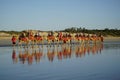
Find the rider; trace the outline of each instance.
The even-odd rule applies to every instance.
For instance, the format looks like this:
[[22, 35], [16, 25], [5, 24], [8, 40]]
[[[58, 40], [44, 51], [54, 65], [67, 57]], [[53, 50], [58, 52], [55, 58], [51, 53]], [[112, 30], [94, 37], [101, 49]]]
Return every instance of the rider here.
[[13, 35], [11, 40], [14, 47], [16, 44], [16, 40], [17, 40], [15, 36], [14, 37]]

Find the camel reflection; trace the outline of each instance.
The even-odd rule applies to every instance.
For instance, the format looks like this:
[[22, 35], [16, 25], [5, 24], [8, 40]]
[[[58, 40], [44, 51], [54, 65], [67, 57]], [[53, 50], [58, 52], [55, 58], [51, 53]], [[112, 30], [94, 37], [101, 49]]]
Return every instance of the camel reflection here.
[[16, 56], [16, 52], [13, 48], [12, 57], [13, 63], [17, 63], [18, 61], [17, 54]]
[[70, 58], [71, 58], [71, 48], [73, 47], [69, 46], [64, 46], [66, 47], [62, 47], [62, 53], [63, 59]]
[[22, 64], [25, 64], [25, 62], [29, 62], [27, 63], [31, 65], [33, 63], [34, 59], [37, 63], [41, 61], [40, 60], [43, 54], [40, 50], [38, 52], [36, 51], [31, 50], [33, 51], [29, 50], [22, 51], [20, 50], [18, 54], [19, 60]]
[[84, 57], [87, 55], [91, 55], [90, 54], [94, 55], [99, 53], [101, 54], [102, 49], [103, 51], [103, 44], [93, 44], [89, 45], [91, 44], [81, 45], [77, 45], [73, 44], [75, 45], [65, 45], [57, 46], [57, 45], [53, 47], [45, 47], [44, 45], [44, 48], [41, 48], [37, 50], [27, 49], [29, 50], [22, 50], [24, 51], [20, 50], [17, 55], [15, 50], [13, 50], [12, 55], [12, 57], [13, 63], [17, 63], [18, 61], [23, 64], [27, 63], [31, 65], [33, 62], [40, 63], [42, 58], [43, 61], [46, 57], [48, 60], [48, 61], [52, 62], [57, 59], [60, 60], [67, 59], [71, 59], [73, 57], [77, 57], [75, 58], [81, 57], [79, 58]]
[[49, 61], [53, 62], [53, 61], [55, 54], [55, 48], [51, 49], [53, 50], [47, 49], [47, 56]]
[[43, 52], [35, 52], [34, 54], [35, 60], [36, 62], [40, 62], [41, 59], [43, 55]]
[[75, 51], [76, 57], [82, 57], [86, 55], [86, 54], [89, 55], [91, 53], [94, 55], [98, 53], [102, 53], [101, 52], [103, 49], [103, 44], [96, 44], [92, 45], [87, 45], [76, 47]]

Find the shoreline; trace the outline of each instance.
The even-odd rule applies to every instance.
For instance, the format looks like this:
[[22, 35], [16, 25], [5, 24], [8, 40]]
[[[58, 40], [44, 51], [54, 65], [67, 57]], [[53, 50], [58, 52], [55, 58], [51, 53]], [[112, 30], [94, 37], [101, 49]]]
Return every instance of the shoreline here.
[[[11, 37], [0, 37], [0, 47], [3, 46], [12, 46]], [[119, 41], [120, 43], [120, 37], [104, 37], [104, 42], [115, 41]]]

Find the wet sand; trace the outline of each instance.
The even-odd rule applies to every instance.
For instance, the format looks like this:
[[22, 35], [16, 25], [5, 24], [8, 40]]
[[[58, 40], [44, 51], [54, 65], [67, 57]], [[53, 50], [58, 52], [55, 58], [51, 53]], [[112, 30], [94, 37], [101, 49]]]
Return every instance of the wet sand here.
[[104, 37], [104, 40], [107, 41], [120, 41], [120, 37]]

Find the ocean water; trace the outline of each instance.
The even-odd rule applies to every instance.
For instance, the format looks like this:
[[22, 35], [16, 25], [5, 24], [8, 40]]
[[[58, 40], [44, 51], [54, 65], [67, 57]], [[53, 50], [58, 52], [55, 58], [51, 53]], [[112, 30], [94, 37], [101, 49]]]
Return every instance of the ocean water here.
[[104, 42], [103, 44], [89, 45], [84, 45], [82, 46], [77, 44], [69, 45], [62, 45], [56, 46], [58, 45], [53, 46], [52, 44], [51, 48], [49, 45], [48, 48], [45, 44], [43, 47], [39, 46], [41, 48], [37, 48], [37, 45], [35, 49], [30, 48], [26, 49], [22, 48], [17, 48], [17, 47], [13, 49], [14, 48], [9, 46], [1, 47], [0, 48], [0, 80], [120, 80], [120, 42], [118, 41], [112, 41], [110, 42]]

